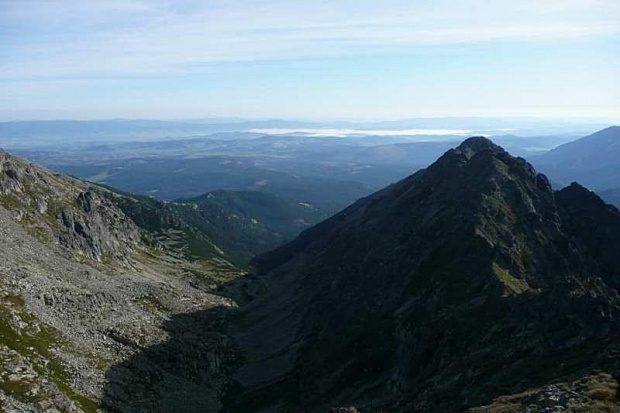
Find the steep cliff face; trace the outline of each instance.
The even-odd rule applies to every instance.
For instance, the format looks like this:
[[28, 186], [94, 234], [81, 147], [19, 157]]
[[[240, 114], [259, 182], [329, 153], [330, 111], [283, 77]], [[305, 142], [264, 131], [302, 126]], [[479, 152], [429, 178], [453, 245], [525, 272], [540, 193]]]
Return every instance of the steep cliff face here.
[[243, 395], [233, 409], [256, 411], [276, 409], [324, 412], [337, 405], [356, 405], [363, 411], [385, 409], [391, 412], [430, 411], [456, 411], [487, 403], [498, 395], [514, 393], [600, 368], [615, 372], [612, 337], [619, 332], [620, 300], [616, 289], [620, 274], [616, 254], [604, 246], [618, 246], [620, 214], [587, 191], [574, 186], [555, 194], [546, 178], [538, 173], [523, 159], [515, 158], [485, 138], [476, 137], [447, 152], [433, 165], [355, 204], [334, 217], [302, 233], [295, 241], [254, 260], [266, 286], [265, 294], [248, 305], [234, 333], [246, 353], [247, 365], [237, 373], [238, 389]]
[[0, 205], [12, 212], [14, 218], [26, 225], [32, 233], [48, 239], [54, 240], [80, 254], [99, 260], [107, 258], [123, 258], [140, 240], [140, 233], [136, 225], [121, 212], [115, 205], [82, 182], [63, 175], [57, 174], [0, 151]]

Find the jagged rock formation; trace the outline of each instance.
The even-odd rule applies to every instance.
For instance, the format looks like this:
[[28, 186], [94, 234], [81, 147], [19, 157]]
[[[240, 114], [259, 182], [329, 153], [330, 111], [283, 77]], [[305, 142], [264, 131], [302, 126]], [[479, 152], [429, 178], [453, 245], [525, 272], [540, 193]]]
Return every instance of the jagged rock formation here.
[[99, 195], [82, 182], [44, 169], [0, 151], [0, 205], [12, 212], [14, 217], [28, 226], [31, 232], [56, 241], [80, 254], [99, 260], [103, 258], [122, 258], [140, 242], [140, 234], [137, 226], [109, 201]]
[[[453, 412], [491, 403], [494, 398], [551, 384], [576, 382], [597, 369], [618, 378], [616, 337], [620, 331], [620, 298], [617, 290], [620, 279], [620, 213], [577, 184], [555, 194], [546, 178], [524, 160], [512, 156], [485, 138], [476, 137], [445, 153], [435, 164], [359, 202], [303, 233], [294, 241], [254, 260], [267, 290], [245, 308], [245, 314], [231, 331], [245, 352], [246, 365], [236, 374], [238, 399], [229, 409], [236, 412], [281, 411], [328, 412], [333, 406], [354, 406], [363, 411], [411, 412], [416, 411]], [[583, 393], [568, 411], [580, 411], [598, 400]], [[603, 406], [616, 412], [615, 384], [608, 387]], [[527, 411], [528, 397], [514, 397], [512, 411]], [[573, 389], [569, 383], [560, 388]]]
[[168, 203], [143, 196], [126, 193], [110, 188], [104, 188], [112, 190], [102, 190], [102, 195], [123, 211], [125, 215], [129, 217], [140, 227], [149, 233], [151, 242], [155, 242], [173, 252], [180, 258], [191, 260], [214, 260], [219, 261], [225, 265], [232, 266], [228, 255], [211, 238], [209, 234], [191, 223], [190, 217], [196, 213], [191, 207], [188, 214], [182, 204]]

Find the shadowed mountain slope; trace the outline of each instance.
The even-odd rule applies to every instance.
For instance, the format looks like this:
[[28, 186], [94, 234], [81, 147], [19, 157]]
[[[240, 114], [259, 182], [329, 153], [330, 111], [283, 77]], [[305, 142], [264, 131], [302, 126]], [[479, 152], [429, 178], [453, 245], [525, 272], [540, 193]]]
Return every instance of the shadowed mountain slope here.
[[[296, 240], [254, 260], [264, 284], [262, 295], [249, 304], [231, 332], [245, 353], [246, 362], [236, 375], [237, 385], [231, 411], [289, 411], [324, 412], [338, 405], [355, 405], [363, 411], [411, 412], [416, 411], [454, 412], [488, 403], [497, 396], [516, 393], [558, 381], [577, 380], [597, 368], [611, 374], [612, 390], [618, 373], [615, 339], [620, 331], [620, 300], [617, 289], [620, 278], [620, 213], [577, 183], [555, 194], [547, 179], [521, 158], [516, 158], [483, 137], [474, 137], [446, 153], [431, 166], [356, 203], [335, 216], [302, 233]], [[599, 401], [585, 396], [579, 406], [597, 405]]]

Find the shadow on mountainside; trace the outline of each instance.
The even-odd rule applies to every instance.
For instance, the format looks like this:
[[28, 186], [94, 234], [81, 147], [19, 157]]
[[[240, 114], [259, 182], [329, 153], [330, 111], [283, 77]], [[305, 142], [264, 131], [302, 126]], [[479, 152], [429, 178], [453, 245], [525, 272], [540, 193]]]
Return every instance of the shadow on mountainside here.
[[[137, 353], [125, 361], [110, 367], [106, 373], [107, 382], [101, 406], [105, 411], [116, 413], [168, 413], [253, 412], [270, 405], [271, 401], [280, 401], [285, 393], [296, 391], [284, 383], [276, 383], [273, 389], [265, 388], [255, 394], [241, 387], [235, 379], [244, 357], [243, 353], [226, 332], [231, 326], [242, 322], [244, 310], [239, 308], [220, 306], [192, 313], [174, 315], [162, 325], [169, 338], [160, 344], [139, 348]], [[472, 409], [469, 413], [494, 413], [505, 412], [507, 400], [513, 400], [509, 406], [515, 408], [521, 404], [548, 407], [546, 403], [569, 405], [575, 404], [579, 409], [567, 411], [618, 412], [617, 402], [618, 370], [620, 343], [615, 338], [590, 339], [575, 348], [559, 350], [544, 360], [525, 354], [515, 364], [509, 363], [489, 373], [490, 381], [473, 384], [485, 394], [474, 406], [491, 401], [491, 406]], [[259, 277], [250, 275], [243, 277], [223, 287], [224, 295], [232, 295], [246, 303], [255, 295], [248, 290], [258, 291], [263, 284]], [[600, 401], [589, 397], [590, 391], [604, 389], [606, 399]], [[363, 412], [381, 412], [386, 410], [364, 407]], [[438, 392], [433, 396], [442, 399], [446, 396]], [[331, 412], [347, 412], [344, 407]], [[592, 370], [593, 365], [607, 368]], [[393, 411], [409, 411], [409, 409], [397, 408]], [[432, 411], [456, 411], [439, 408]], [[601, 404], [601, 409], [587, 408]], [[495, 397], [514, 394], [505, 399]], [[561, 377], [566, 379], [561, 383], [555, 380]], [[511, 380], [513, 385], [505, 387]]]
[[[131, 343], [124, 343], [136, 347], [139, 351], [127, 360], [109, 368], [105, 375], [107, 380], [101, 407], [110, 412], [176, 412], [216, 412], [222, 410], [222, 399], [226, 391], [227, 377], [232, 374], [238, 364], [238, 353], [231, 339], [225, 333], [227, 322], [239, 312], [237, 307], [217, 306], [209, 309], [190, 313], [172, 315], [162, 326], [168, 337], [163, 343], [145, 347], [140, 347]], [[249, 297], [248, 286], [255, 284], [250, 281], [255, 277], [248, 275], [224, 285], [218, 291], [218, 295], [230, 297], [242, 302]]]

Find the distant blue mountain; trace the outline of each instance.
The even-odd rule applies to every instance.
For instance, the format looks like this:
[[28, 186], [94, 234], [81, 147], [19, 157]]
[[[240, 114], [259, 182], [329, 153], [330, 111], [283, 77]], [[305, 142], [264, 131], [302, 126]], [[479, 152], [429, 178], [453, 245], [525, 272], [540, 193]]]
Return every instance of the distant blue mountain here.
[[430, 129], [459, 129], [477, 131], [518, 131], [521, 136], [539, 136], [543, 134], [564, 134], [587, 133], [600, 127], [605, 127], [599, 125], [522, 119], [466, 118], [417, 118], [378, 122], [329, 121], [319, 122], [306, 122], [280, 119], [248, 120], [233, 118], [215, 118], [178, 121], [117, 119], [105, 120], [65, 120], [0, 122], [0, 147], [16, 140], [32, 140], [49, 142], [51, 140], [73, 141], [77, 140], [168, 137], [179, 137], [210, 134], [222, 132], [241, 132], [256, 129], [310, 129], [343, 128], [363, 131], [380, 130]]
[[599, 194], [605, 201], [619, 208], [620, 208], [620, 187], [616, 188], [600, 191]]
[[580, 139], [560, 146], [532, 160], [536, 167], [554, 181], [566, 185], [574, 181], [598, 191], [620, 187], [620, 127], [612, 126]]

